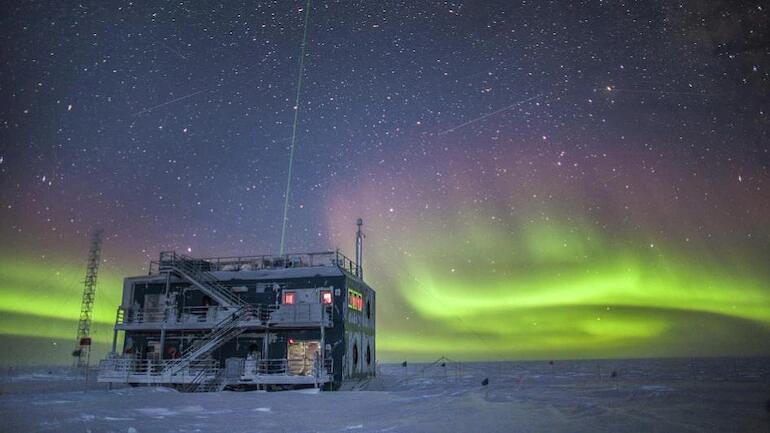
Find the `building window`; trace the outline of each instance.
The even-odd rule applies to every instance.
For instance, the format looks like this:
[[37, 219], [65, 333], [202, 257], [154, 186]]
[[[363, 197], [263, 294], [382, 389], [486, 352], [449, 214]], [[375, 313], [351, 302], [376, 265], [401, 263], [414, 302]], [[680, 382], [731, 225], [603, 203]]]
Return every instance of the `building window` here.
[[365, 357], [367, 365], [371, 365], [371, 354], [370, 347], [367, 343], [366, 353]]
[[357, 366], [358, 362], [358, 350], [357, 343], [354, 342], [353, 347], [352, 360], [353, 366]]
[[322, 290], [321, 293], [321, 303], [326, 305], [330, 305], [333, 303], [332, 292], [329, 290]]
[[362, 294], [354, 290], [349, 289], [348, 294], [348, 306], [352, 309], [358, 311], [363, 311], [363, 298]]
[[295, 300], [296, 296], [295, 292], [289, 292], [283, 292], [283, 304], [294, 304], [296, 299]]
[[366, 306], [366, 313], [367, 319], [370, 319], [371, 317], [371, 312], [370, 303], [367, 299]]

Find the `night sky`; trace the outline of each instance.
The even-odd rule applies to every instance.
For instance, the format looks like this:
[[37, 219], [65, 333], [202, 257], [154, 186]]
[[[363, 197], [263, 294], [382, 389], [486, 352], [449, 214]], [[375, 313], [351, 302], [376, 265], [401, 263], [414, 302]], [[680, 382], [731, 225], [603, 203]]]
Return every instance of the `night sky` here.
[[299, 106], [294, 107], [306, 2], [176, 2], [47, 1], [4, 2], [0, 8], [0, 97], [0, 340], [6, 348], [0, 362], [67, 362], [75, 334], [90, 231], [102, 226], [106, 237], [97, 299], [95, 339], [108, 343], [124, 276], [146, 273], [148, 261], [170, 248], [197, 256], [278, 254], [294, 109], [299, 110], [286, 246], [289, 253], [340, 248], [352, 257], [356, 217], [365, 219], [365, 278], [378, 292], [378, 352], [380, 359], [538, 359], [659, 356], [770, 355], [770, 22], [764, 1], [468, 1], [312, 1]]

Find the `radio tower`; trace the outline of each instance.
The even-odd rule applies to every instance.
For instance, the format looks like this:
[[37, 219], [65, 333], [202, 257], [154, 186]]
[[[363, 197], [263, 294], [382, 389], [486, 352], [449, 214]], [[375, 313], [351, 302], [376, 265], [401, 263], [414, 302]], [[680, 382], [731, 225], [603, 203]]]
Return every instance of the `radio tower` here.
[[90, 248], [82, 298], [80, 315], [76, 339], [76, 349], [72, 352], [75, 358], [75, 366], [78, 368], [87, 367], [90, 359], [90, 350], [91, 344], [90, 329], [97, 282], [97, 278], [100, 260], [102, 237], [102, 230], [98, 229], [93, 232]]

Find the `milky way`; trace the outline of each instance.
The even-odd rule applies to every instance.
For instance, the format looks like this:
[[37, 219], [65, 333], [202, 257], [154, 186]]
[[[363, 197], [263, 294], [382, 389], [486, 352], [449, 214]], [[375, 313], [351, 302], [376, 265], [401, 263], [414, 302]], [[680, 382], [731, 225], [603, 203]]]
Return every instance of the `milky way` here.
[[[382, 360], [452, 357], [481, 359], [729, 355], [770, 354], [768, 145], [769, 29], [763, 2], [585, 2], [315, 2], [311, 3], [286, 238], [287, 252], [340, 248], [350, 254], [357, 216], [365, 218], [365, 277], [378, 291], [378, 346]], [[105, 228], [103, 275], [98, 286], [96, 340], [108, 343], [124, 276], [144, 273], [159, 251], [174, 249], [201, 256], [278, 253], [306, 2], [105, 2], [88, 3], [30, 2], [3, 6], [0, 21], [4, 60], [0, 69], [0, 335], [34, 362], [66, 362], [69, 341], [74, 337], [90, 230]], [[3, 361], [18, 362], [21, 356], [4, 355]]]

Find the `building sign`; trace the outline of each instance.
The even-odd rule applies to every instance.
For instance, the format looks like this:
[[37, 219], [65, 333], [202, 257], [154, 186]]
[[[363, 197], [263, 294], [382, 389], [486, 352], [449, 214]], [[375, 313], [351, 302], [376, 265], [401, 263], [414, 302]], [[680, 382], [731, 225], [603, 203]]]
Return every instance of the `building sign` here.
[[348, 289], [348, 307], [357, 311], [363, 311], [363, 297], [361, 293], [351, 289]]

